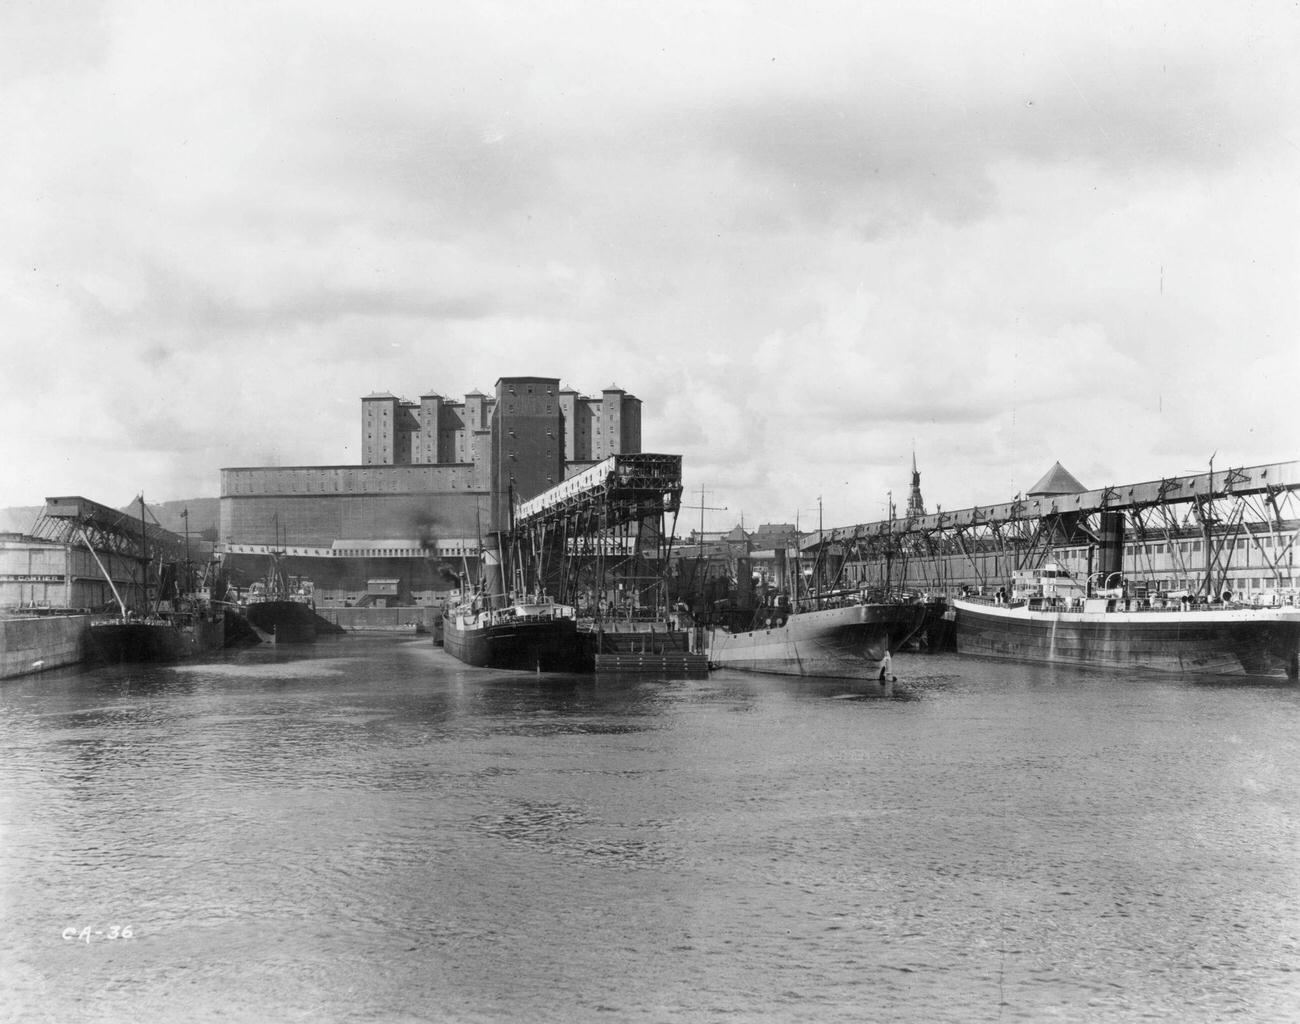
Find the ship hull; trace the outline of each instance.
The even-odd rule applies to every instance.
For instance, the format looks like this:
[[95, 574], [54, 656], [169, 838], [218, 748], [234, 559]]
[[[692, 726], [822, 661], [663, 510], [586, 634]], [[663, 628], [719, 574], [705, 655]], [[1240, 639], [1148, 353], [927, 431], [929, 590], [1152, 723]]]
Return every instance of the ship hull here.
[[877, 679], [885, 669], [886, 656], [895, 653], [922, 625], [926, 611], [923, 605], [891, 604], [858, 604], [791, 614], [783, 624], [745, 632], [711, 631], [707, 658], [711, 667], [784, 675], [834, 678]]
[[1229, 608], [1217, 610], [1098, 612], [1031, 611], [1026, 608], [988, 605], [955, 599], [957, 653], [1020, 661], [1174, 673], [1201, 673], [1217, 675], [1285, 675], [1295, 679], [1297, 651], [1300, 646], [1300, 608]]
[[224, 644], [224, 619], [197, 618], [181, 624], [163, 620], [154, 620], [91, 622], [86, 650], [90, 661], [101, 664], [173, 662], [219, 650]]
[[482, 625], [465, 625], [454, 616], [443, 619], [442, 646], [447, 653], [468, 665], [487, 668], [549, 672], [577, 672], [585, 669], [583, 647], [579, 640], [575, 620], [564, 617]]
[[254, 627], [275, 643], [309, 643], [317, 640], [317, 626], [315, 614], [309, 606], [303, 602], [287, 600], [268, 600], [249, 603], [243, 612]]

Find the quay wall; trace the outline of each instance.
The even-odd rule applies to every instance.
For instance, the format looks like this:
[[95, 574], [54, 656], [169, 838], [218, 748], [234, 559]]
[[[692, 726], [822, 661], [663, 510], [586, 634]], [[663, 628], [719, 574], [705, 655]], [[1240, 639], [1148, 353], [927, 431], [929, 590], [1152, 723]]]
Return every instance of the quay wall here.
[[78, 663], [84, 659], [90, 620], [88, 615], [0, 618], [0, 678], [7, 678]]
[[380, 607], [345, 608], [317, 607], [315, 614], [349, 632], [389, 632], [401, 634], [432, 633], [434, 620], [440, 613], [440, 608], [406, 606], [402, 607]]

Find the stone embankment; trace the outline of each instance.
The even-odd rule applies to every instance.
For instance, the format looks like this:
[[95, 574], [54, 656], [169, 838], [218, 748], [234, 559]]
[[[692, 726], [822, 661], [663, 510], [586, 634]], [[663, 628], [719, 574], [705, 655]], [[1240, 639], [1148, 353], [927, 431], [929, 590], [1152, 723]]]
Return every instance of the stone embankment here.
[[431, 633], [439, 610], [427, 607], [359, 607], [343, 608], [318, 606], [316, 610], [317, 620], [324, 620], [328, 627], [338, 632], [404, 635], [425, 635]]
[[90, 618], [87, 614], [0, 618], [0, 678], [8, 678], [79, 663], [85, 657]]

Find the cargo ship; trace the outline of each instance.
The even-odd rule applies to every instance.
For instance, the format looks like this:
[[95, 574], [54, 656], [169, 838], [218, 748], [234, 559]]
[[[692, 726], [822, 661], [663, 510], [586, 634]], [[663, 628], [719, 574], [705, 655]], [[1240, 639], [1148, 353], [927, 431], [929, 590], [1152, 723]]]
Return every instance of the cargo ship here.
[[232, 643], [247, 641], [237, 636], [237, 630], [228, 631], [229, 615], [227, 609], [211, 600], [208, 588], [200, 588], [195, 591], [166, 600], [160, 599], [144, 613], [129, 610], [119, 597], [117, 612], [111, 616], [93, 616], [89, 623], [86, 653], [89, 660], [100, 663], [174, 661], [215, 652]]
[[179, 565], [159, 564], [157, 599], [151, 603], [148, 574], [149, 552], [144, 520], [146, 504], [140, 495], [141, 551], [144, 557], [141, 567], [142, 611], [130, 609], [85, 533], [81, 536], [113, 594], [118, 610], [111, 616], [92, 617], [88, 627], [86, 655], [91, 662], [104, 664], [175, 661], [219, 651], [226, 643], [226, 611], [212, 600], [212, 590], [205, 584], [195, 588], [187, 562], [183, 580], [179, 575]]
[[710, 667], [785, 675], [852, 679], [892, 683], [891, 657], [921, 629], [926, 617], [926, 605], [907, 601], [868, 601], [857, 591], [830, 593], [792, 609], [779, 602], [768, 608], [760, 608], [747, 629], [715, 625], [707, 633], [706, 650]]
[[1166, 592], [1154, 599], [1131, 596], [1126, 585], [1094, 590], [1057, 563], [1051, 561], [1037, 570], [1014, 573], [1011, 589], [992, 596], [970, 595], [954, 598], [957, 653], [1029, 662], [1174, 673], [1199, 673], [1229, 676], [1283, 675], [1296, 680], [1300, 647], [1300, 609], [1293, 601], [1260, 606], [1233, 602], [1229, 593], [1212, 602], [1194, 594]]
[[218, 651], [225, 645], [224, 614], [196, 610], [173, 613], [165, 617], [154, 615], [139, 617], [129, 614], [90, 620], [87, 655], [92, 662], [103, 664], [176, 661]]
[[314, 608], [314, 590], [312, 582], [304, 578], [288, 576], [284, 571], [281, 551], [271, 551], [270, 565], [265, 579], [253, 582], [244, 596], [244, 614], [263, 638], [276, 643], [311, 643], [317, 639], [318, 623]]
[[250, 597], [244, 607], [244, 615], [265, 639], [277, 643], [311, 643], [317, 639], [317, 625], [315, 613], [310, 605], [294, 599]]
[[587, 668], [584, 647], [579, 641], [574, 607], [556, 603], [551, 598], [538, 594], [518, 600], [505, 595], [480, 594], [461, 602], [448, 605], [444, 613], [442, 628], [442, 647], [448, 654], [471, 666], [549, 672], [578, 672]]

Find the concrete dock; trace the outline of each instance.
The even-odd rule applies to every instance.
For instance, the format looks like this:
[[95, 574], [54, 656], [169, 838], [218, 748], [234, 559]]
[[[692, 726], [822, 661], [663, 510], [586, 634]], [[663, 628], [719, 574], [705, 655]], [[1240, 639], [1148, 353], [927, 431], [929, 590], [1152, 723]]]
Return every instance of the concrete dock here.
[[85, 656], [90, 620], [89, 614], [0, 618], [0, 678], [8, 678], [79, 663]]

